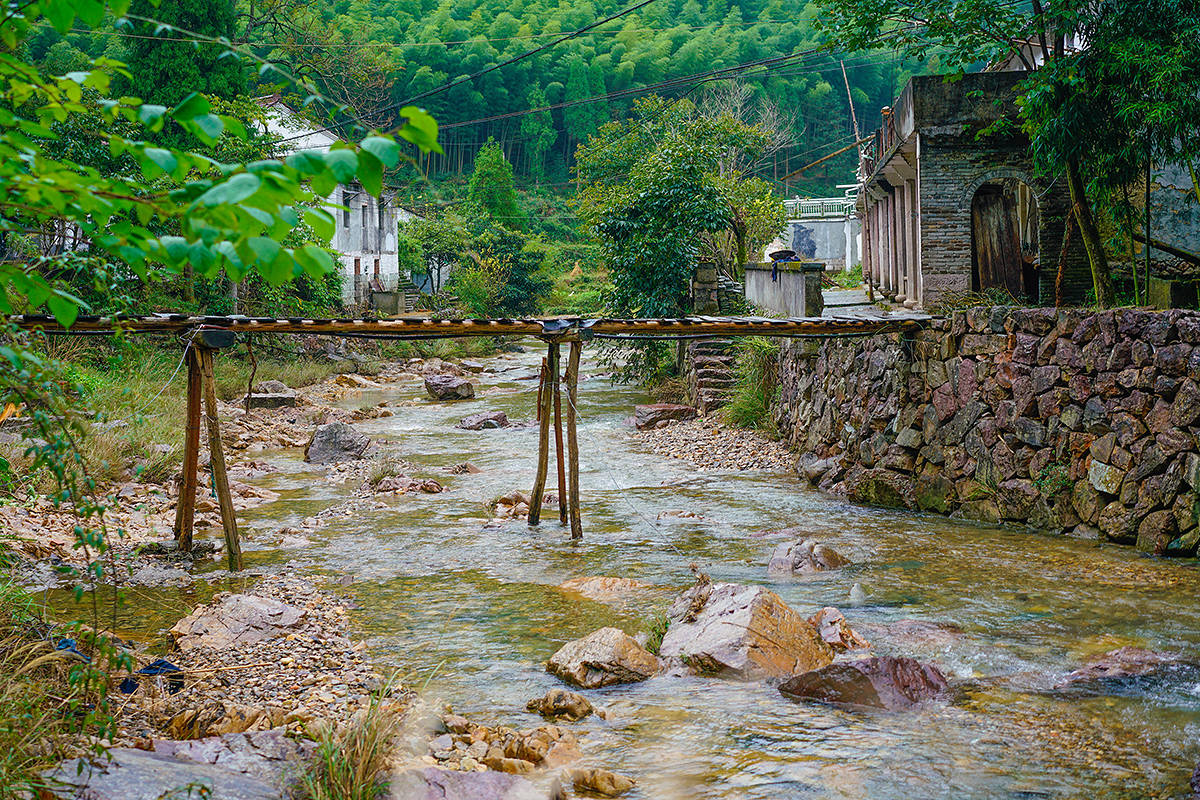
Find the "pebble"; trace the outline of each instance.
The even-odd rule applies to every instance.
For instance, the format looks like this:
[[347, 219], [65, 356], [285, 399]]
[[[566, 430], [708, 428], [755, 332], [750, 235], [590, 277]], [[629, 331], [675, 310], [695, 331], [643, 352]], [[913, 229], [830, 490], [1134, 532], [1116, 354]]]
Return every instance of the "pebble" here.
[[672, 422], [665, 427], [639, 432], [634, 435], [646, 441], [655, 454], [685, 460], [701, 470], [790, 471], [794, 469], [795, 457], [783, 443], [770, 440], [758, 432], [727, 427], [707, 418]]

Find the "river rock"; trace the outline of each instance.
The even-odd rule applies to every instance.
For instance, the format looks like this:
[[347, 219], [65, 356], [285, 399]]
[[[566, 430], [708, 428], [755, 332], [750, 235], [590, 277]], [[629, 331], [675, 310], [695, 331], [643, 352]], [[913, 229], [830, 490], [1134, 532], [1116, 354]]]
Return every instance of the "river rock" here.
[[240, 594], [227, 596], [215, 605], [200, 607], [190, 615], [180, 620], [170, 631], [180, 649], [185, 651], [198, 647], [221, 649], [257, 642], [285, 635], [298, 625], [305, 615], [305, 610], [271, 598]]
[[292, 392], [255, 392], [245, 396], [245, 401], [251, 409], [273, 409], [289, 407], [295, 407], [297, 402], [296, 394]]
[[462, 429], [475, 431], [484, 429], [505, 428], [511, 425], [504, 411], [486, 411], [469, 415], [461, 420], [455, 427]]
[[769, 576], [780, 577], [802, 574], [807, 574], [836, 569], [851, 563], [836, 551], [812, 539], [807, 538], [793, 543], [783, 543], [777, 546], [770, 559], [767, 571]]
[[317, 427], [305, 449], [305, 460], [310, 463], [319, 464], [337, 463], [362, 458], [370, 444], [370, 440], [347, 423], [338, 421], [328, 423]]
[[288, 794], [289, 777], [298, 773], [300, 764], [313, 747], [301, 745], [283, 735], [282, 728], [250, 734], [234, 734], [185, 742], [154, 740], [152, 752], [137, 749], [115, 748], [108, 751], [108, 759], [92, 765], [81, 759], [66, 761], [47, 775], [54, 784], [62, 787], [57, 796], [64, 798], [86, 798], [90, 800], [155, 800], [176, 795], [180, 787], [206, 787], [213, 800], [275, 800]]
[[567, 580], [558, 586], [561, 590], [577, 593], [588, 599], [604, 602], [626, 598], [630, 591], [650, 588], [648, 584], [629, 578], [602, 576], [585, 576]]
[[834, 651], [839, 653], [851, 650], [869, 649], [871, 645], [849, 626], [843, 615], [838, 609], [831, 607], [826, 607], [808, 620], [817, 629], [822, 639], [828, 643]]
[[675, 600], [668, 612], [670, 623], [659, 649], [661, 658], [682, 661], [696, 674], [712, 674], [745, 679], [786, 676], [822, 667], [833, 660], [833, 652], [813, 625], [784, 603], [778, 595], [762, 587], [727, 583], [701, 583], [686, 591]]
[[582, 638], [563, 645], [547, 662], [547, 671], [582, 688], [589, 689], [615, 684], [643, 681], [660, 671], [661, 665], [658, 659], [621, 630], [606, 626]]
[[461, 377], [439, 373], [426, 376], [424, 380], [425, 389], [430, 396], [438, 400], [454, 400], [474, 398], [474, 388], [470, 382]]
[[561, 688], [550, 689], [543, 697], [530, 700], [526, 705], [527, 710], [549, 718], [561, 717], [571, 721], [577, 721], [584, 718], [593, 713], [594, 708], [587, 698], [577, 693]]
[[635, 409], [634, 423], [638, 430], [643, 430], [660, 427], [660, 423], [690, 419], [696, 417], [696, 410], [690, 406], [665, 403], [637, 405]]
[[339, 386], [358, 389], [374, 389], [381, 388], [381, 385], [362, 376], [352, 373], [341, 373], [334, 379], [334, 384]]
[[254, 392], [265, 394], [275, 394], [290, 393], [294, 394], [294, 391], [283, 382], [278, 380], [267, 380], [260, 383], [254, 387]]
[[550, 796], [545, 790], [539, 790], [528, 780], [518, 775], [492, 770], [480, 772], [468, 772], [429, 766], [424, 768], [403, 770], [394, 774], [390, 783], [389, 796], [398, 800], [483, 800], [549, 800]]
[[604, 769], [594, 768], [572, 770], [571, 775], [575, 790], [591, 792], [608, 797], [616, 797], [632, 789], [636, 784], [635, 780]]
[[1177, 656], [1161, 653], [1138, 647], [1126, 646], [1096, 656], [1082, 667], [1066, 675], [1056, 688], [1076, 688], [1083, 689], [1100, 687], [1105, 683], [1126, 679], [1144, 677], [1179, 666], [1192, 666], [1180, 660]]
[[797, 701], [816, 701], [851, 706], [884, 708], [890, 710], [903, 710], [911, 708], [925, 701], [945, 698], [948, 693], [948, 684], [943, 674], [935, 667], [909, 658], [884, 656], [827, 665], [819, 669], [795, 675], [780, 685], [779, 690], [784, 696]]

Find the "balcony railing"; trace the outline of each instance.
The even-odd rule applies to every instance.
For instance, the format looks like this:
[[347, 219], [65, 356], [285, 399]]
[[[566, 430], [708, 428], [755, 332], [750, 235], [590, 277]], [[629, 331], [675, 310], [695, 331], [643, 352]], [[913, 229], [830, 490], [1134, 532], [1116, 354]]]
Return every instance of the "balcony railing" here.
[[789, 219], [819, 219], [844, 217], [854, 212], [855, 204], [854, 198], [844, 197], [834, 198], [812, 198], [785, 200], [784, 205]]

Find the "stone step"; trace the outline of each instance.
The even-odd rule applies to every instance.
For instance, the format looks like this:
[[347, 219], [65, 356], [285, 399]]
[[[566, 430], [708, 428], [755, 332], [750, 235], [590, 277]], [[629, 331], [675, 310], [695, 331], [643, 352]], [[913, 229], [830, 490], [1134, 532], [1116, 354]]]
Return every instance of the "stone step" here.
[[698, 369], [703, 369], [708, 367], [724, 369], [730, 369], [736, 361], [736, 357], [731, 355], [698, 355], [691, 359], [693, 366]]
[[710, 378], [702, 379], [697, 382], [697, 386], [699, 390], [710, 389], [726, 390], [731, 388], [736, 385], [737, 380], [734, 376], [722, 378]]

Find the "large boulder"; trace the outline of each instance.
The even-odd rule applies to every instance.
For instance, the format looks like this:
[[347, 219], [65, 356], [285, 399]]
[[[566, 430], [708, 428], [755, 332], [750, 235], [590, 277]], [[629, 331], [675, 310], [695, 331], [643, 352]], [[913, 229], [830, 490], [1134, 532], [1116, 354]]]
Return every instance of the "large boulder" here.
[[819, 669], [795, 675], [780, 685], [779, 690], [784, 696], [797, 701], [813, 701], [860, 707], [873, 707], [891, 710], [906, 710], [928, 700], [944, 699], [948, 694], [948, 684], [945, 677], [936, 667], [903, 657], [874, 657], [855, 661], [830, 664]]
[[184, 651], [201, 647], [216, 650], [257, 642], [286, 635], [301, 622], [305, 614], [305, 610], [270, 598], [235, 593], [210, 606], [202, 606], [171, 628], [170, 632], [175, 638], [177, 646]]
[[612, 627], [606, 627], [562, 646], [547, 662], [546, 671], [582, 688], [589, 689], [615, 684], [637, 682], [647, 679], [661, 670], [660, 661], [624, 632]]
[[424, 380], [425, 389], [430, 396], [438, 400], [451, 400], [468, 399], [474, 397], [474, 389], [471, 383], [462, 377], [438, 373], [427, 375]]
[[362, 458], [371, 443], [368, 438], [346, 423], [338, 421], [325, 424], [317, 427], [305, 449], [305, 460], [310, 463], [319, 464], [337, 463]]
[[275, 409], [289, 407], [296, 407], [297, 399], [295, 392], [258, 392], [245, 395], [245, 401], [251, 409]]
[[394, 774], [390, 783], [388, 796], [400, 800], [494, 800], [548, 800], [550, 794], [545, 790], [539, 790], [528, 780], [518, 775], [491, 770], [481, 771], [461, 771], [430, 766], [421, 768], [403, 770]]
[[696, 410], [690, 406], [665, 403], [636, 405], [634, 420], [637, 429], [644, 430], [659, 427], [671, 421], [687, 420], [696, 417]]
[[185, 742], [154, 740], [152, 752], [137, 749], [115, 748], [107, 751], [107, 759], [94, 763], [81, 759], [66, 761], [48, 775], [52, 784], [60, 788], [57, 797], [96, 800], [154, 800], [175, 795], [181, 787], [193, 787], [197, 793], [215, 800], [275, 800], [288, 794], [289, 777], [297, 774], [309, 748], [285, 737], [282, 729], [249, 734], [234, 734]]
[[791, 543], [783, 543], [777, 546], [770, 559], [767, 571], [770, 577], [784, 577], [801, 574], [808, 574], [841, 568], [851, 562], [834, 550], [812, 539], [807, 538]]
[[711, 584], [699, 583], [678, 597], [668, 611], [669, 625], [659, 649], [662, 658], [681, 661], [696, 673], [751, 679], [786, 676], [824, 666], [833, 660], [833, 652], [814, 626], [783, 602], [778, 595], [762, 587], [727, 583]]
[[461, 420], [455, 427], [467, 430], [477, 430], [509, 427], [510, 423], [504, 411], [486, 411], [469, 415]]

